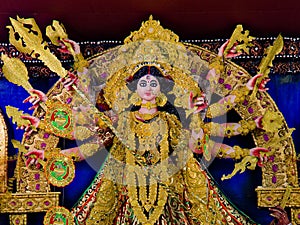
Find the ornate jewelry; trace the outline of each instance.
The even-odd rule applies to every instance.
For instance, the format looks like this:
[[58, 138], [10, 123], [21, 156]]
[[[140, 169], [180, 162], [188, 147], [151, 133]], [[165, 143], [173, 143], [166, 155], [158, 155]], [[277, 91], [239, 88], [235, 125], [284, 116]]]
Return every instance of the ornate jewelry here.
[[161, 26], [159, 21], [157, 20], [153, 20], [152, 14], [151, 16], [150, 14], [149, 20], [145, 22], [143, 22], [141, 27], [139, 31], [135, 31], [130, 34], [124, 41], [125, 44], [133, 42], [136, 42], [145, 40], [146, 38], [152, 40], [158, 40], [162, 41], [178, 43], [179, 41], [179, 36], [172, 32], [171, 30], [165, 29]]
[[240, 127], [236, 130], [242, 135], [247, 135], [248, 133], [256, 128], [256, 125], [254, 120], [246, 121], [247, 120], [242, 120], [238, 122], [240, 125]]
[[[135, 119], [135, 114], [131, 113], [131, 132], [137, 136], [139, 144], [136, 151], [143, 157], [146, 163], [155, 167], [156, 163], [160, 162], [159, 164], [159, 169], [155, 172], [144, 169], [138, 164], [135, 156], [130, 151], [126, 151], [126, 162], [128, 174], [127, 179], [127, 186], [129, 199], [134, 211], [135, 215], [142, 224], [154, 224], [162, 214], [168, 195], [167, 191], [161, 182], [167, 182], [167, 160], [165, 160], [168, 156], [169, 151], [168, 136], [168, 128], [165, 120], [160, 116], [155, 120], [150, 123], [144, 123]], [[160, 147], [160, 153], [157, 149], [157, 143]], [[157, 137], [160, 137], [159, 143], [158, 141]]]
[[47, 163], [45, 167], [45, 174], [47, 179], [52, 185], [60, 187], [64, 187], [72, 182], [75, 176], [75, 167], [73, 162], [71, 158], [68, 157], [63, 154], [54, 154], [48, 158]]
[[156, 108], [158, 105], [156, 103], [146, 102], [148, 103], [143, 103], [139, 106], [141, 106], [141, 108], [145, 108], [149, 110], [153, 108]]
[[243, 87], [240, 87], [232, 91], [231, 94], [236, 96], [236, 98], [234, 100], [235, 103], [241, 103], [245, 100], [247, 95], [248, 95], [250, 91], [246, 86], [241, 86]]
[[61, 102], [49, 100], [46, 102], [47, 108], [46, 114], [44, 120], [41, 120], [38, 128], [45, 130], [47, 132], [66, 138], [72, 139], [74, 135], [72, 135], [74, 127], [73, 123], [72, 110], [70, 106], [71, 105], [61, 103]]
[[136, 110], [135, 115], [140, 118], [144, 121], [147, 121], [152, 119], [158, 115], [160, 113], [158, 112], [151, 114], [146, 114], [140, 113], [138, 110], [137, 112]]
[[237, 160], [245, 157], [250, 155], [249, 149], [247, 148], [242, 148], [236, 145], [234, 146], [233, 147], [234, 151], [230, 153], [227, 152], [230, 151], [230, 148], [220, 148], [218, 155], [220, 157], [228, 156], [233, 159], [235, 159]]
[[160, 92], [160, 94], [156, 97], [155, 101], [156, 100], [157, 107], [158, 106], [163, 107], [167, 102], [167, 98], [164, 94]]
[[[104, 89], [104, 96], [106, 101], [109, 106], [113, 108], [115, 104], [119, 103], [118, 96], [123, 89], [127, 89], [127, 85], [126, 81], [139, 69], [141, 65], [148, 65], [154, 66], [161, 70], [163, 75], [168, 79], [172, 79], [175, 83], [174, 87], [176, 90], [165, 94], [174, 94], [176, 98], [180, 98], [183, 99], [184, 103], [180, 101], [176, 102], [175, 106], [183, 107], [184, 109], [188, 109], [188, 98], [191, 91], [195, 97], [200, 96], [202, 92], [197, 83], [188, 73], [178, 68], [182, 67], [172, 67], [168, 64], [159, 63], [153, 62], [148, 62], [147, 64], [143, 63], [134, 64], [120, 69], [120, 70], [115, 72], [110, 76], [106, 82], [106, 85]], [[133, 105], [139, 105], [140, 103], [137, 95], [133, 94], [129, 101]], [[161, 97], [162, 100], [158, 99], [158, 103], [163, 106], [167, 100], [163, 97]]]
[[138, 92], [134, 92], [131, 96], [129, 100], [130, 104], [137, 106], [140, 106], [142, 104], [142, 100], [138, 94], [136, 93]]
[[70, 212], [70, 211], [63, 207], [57, 207], [59, 206], [55, 207], [54, 207], [47, 211], [47, 212], [44, 218], [43, 224], [52, 225], [62, 225], [73, 224], [74, 222], [73, 216]]

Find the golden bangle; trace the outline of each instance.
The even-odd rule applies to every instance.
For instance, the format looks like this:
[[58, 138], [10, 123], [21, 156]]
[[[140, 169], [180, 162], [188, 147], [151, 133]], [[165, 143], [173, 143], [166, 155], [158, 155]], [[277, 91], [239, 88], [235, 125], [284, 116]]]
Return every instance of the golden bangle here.
[[47, 128], [47, 124], [44, 120], [40, 120], [40, 121], [37, 128], [44, 130], [48, 129]]
[[249, 155], [250, 155], [249, 149], [245, 148], [241, 148], [241, 147], [236, 145], [234, 146], [233, 147], [233, 148], [235, 151], [229, 154], [231, 158], [236, 159], [240, 159], [245, 157]]
[[240, 125], [240, 127], [236, 130], [242, 135], [246, 135], [251, 131], [255, 129], [256, 127], [255, 121], [251, 120], [249, 121], [243, 120], [242, 120], [238, 122]]
[[50, 148], [52, 149], [45, 150], [44, 153], [44, 157], [47, 159], [51, 157], [53, 155], [58, 154], [62, 151], [61, 150], [60, 148]]

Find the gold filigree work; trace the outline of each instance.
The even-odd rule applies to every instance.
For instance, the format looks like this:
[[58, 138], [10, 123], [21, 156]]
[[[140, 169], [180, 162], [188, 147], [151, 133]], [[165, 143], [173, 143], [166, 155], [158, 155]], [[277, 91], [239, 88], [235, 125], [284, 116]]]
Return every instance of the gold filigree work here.
[[126, 39], [125, 37], [124, 43], [127, 44], [131, 42], [145, 41], [150, 40], [157, 40], [171, 42], [179, 42], [179, 36], [174, 33], [171, 30], [165, 29], [161, 26], [159, 21], [157, 20], [153, 20], [153, 18], [151, 14], [148, 21], [143, 22], [139, 30], [137, 31], [132, 32]]
[[[126, 87], [126, 79], [142, 66], [146, 65], [152, 65], [157, 67], [167, 79], [171, 77], [174, 83], [175, 106], [182, 107], [186, 112], [189, 108], [188, 101], [191, 91], [195, 98], [201, 95], [203, 91], [199, 88], [200, 76], [207, 72], [209, 62], [220, 71], [224, 71], [228, 73], [221, 73], [219, 79], [211, 80], [211, 84], [216, 90], [217, 95], [222, 96], [236, 94], [235, 105], [232, 101], [210, 105], [207, 117], [212, 118], [222, 115], [233, 109], [241, 116], [244, 121], [251, 121], [251, 124], [241, 122], [239, 132], [245, 134], [250, 130], [254, 130], [253, 120], [261, 115], [266, 115], [264, 122], [265, 130], [256, 130], [252, 132], [255, 145], [270, 148], [274, 161], [266, 163], [263, 169], [263, 187], [283, 188], [290, 184], [294, 188], [298, 186], [294, 147], [292, 142], [291, 131], [284, 120], [283, 116], [279, 113], [274, 117], [268, 115], [268, 109], [275, 113], [279, 111], [272, 99], [265, 93], [252, 91], [253, 95], [249, 98], [250, 91], [243, 86], [251, 77], [246, 71], [229, 61], [222, 62], [215, 54], [196, 46], [180, 43], [177, 35], [170, 31], [162, 28], [159, 23], [150, 17], [149, 21], [144, 22], [140, 30], [133, 33], [124, 40], [125, 44], [96, 57], [91, 69], [94, 74], [99, 86], [106, 84], [104, 96], [108, 105], [118, 113], [124, 113], [124, 109], [130, 105], [129, 101], [131, 93]], [[169, 147], [180, 146], [178, 153], [183, 155], [187, 146], [179, 137], [183, 136], [178, 130], [180, 126], [180, 122], [170, 116], [160, 114], [139, 116], [144, 120], [151, 120], [153, 127], [136, 120], [137, 114], [132, 113], [130, 126], [121, 118], [118, 124], [121, 128], [111, 150], [111, 155], [127, 165], [129, 176], [128, 181], [134, 185], [128, 188], [129, 199], [138, 220], [145, 224], [155, 224], [162, 212], [168, 196], [167, 189], [170, 181], [166, 177], [166, 163], [155, 169], [153, 174], [161, 177], [164, 182], [159, 182], [147, 173], [141, 170], [134, 170], [142, 166], [155, 164], [167, 158], [169, 153]], [[216, 191], [210, 184], [209, 179], [194, 158], [190, 158], [180, 174], [174, 175], [170, 180], [177, 180], [175, 189], [181, 194], [186, 192], [188, 197], [193, 204], [191, 212], [201, 222], [209, 222], [224, 223], [224, 210], [221, 210]], [[11, 42], [24, 52], [32, 53], [42, 53], [42, 59], [50, 69], [64, 77], [66, 71], [54, 60], [52, 55], [48, 60], [49, 53], [43, 51], [40, 46], [47, 47], [42, 40], [40, 31], [33, 20], [18, 19], [18, 21], [11, 20], [15, 29], [25, 36], [25, 46], [21, 46], [13, 37], [11, 32]], [[104, 180], [99, 192], [105, 195], [98, 195], [94, 210], [89, 218], [88, 225], [101, 220], [102, 224], [107, 224], [113, 220], [116, 213], [118, 193], [118, 188], [111, 180]], [[19, 156], [17, 170], [18, 192], [35, 192], [38, 182], [34, 180], [34, 175], [42, 176], [39, 170], [29, 170], [24, 165], [23, 159]], [[58, 141], [59, 132], [51, 130], [55, 135], [46, 135], [45, 131], [39, 129], [23, 142], [29, 150], [46, 145], [47, 149], [56, 148]], [[237, 159], [244, 158], [236, 167], [233, 173], [243, 172], [247, 165], [252, 169], [256, 166], [257, 159], [248, 155], [248, 149], [235, 148], [235, 153], [230, 156]], [[64, 104], [70, 95], [61, 88], [55, 87], [49, 91], [48, 97], [59, 99]], [[207, 130], [207, 134], [225, 132], [217, 124], [209, 123], [203, 124], [197, 121], [190, 126], [200, 126]], [[84, 146], [88, 155], [92, 155], [98, 146], [94, 144]], [[230, 126], [224, 130], [228, 137], [233, 135], [236, 127]], [[38, 186], [43, 192], [50, 191], [48, 184], [41, 179], [42, 185]], [[31, 24], [35, 35], [24, 33], [29, 27], [24, 25]], [[159, 152], [156, 144], [158, 133], [162, 134]], [[96, 124], [102, 127], [111, 123], [111, 119], [105, 118], [105, 122]], [[86, 65], [80, 56], [74, 56], [84, 63], [75, 65], [79, 69]], [[247, 33], [239, 40], [247, 42], [249, 38]], [[134, 147], [135, 137], [141, 144], [139, 148]], [[34, 115], [42, 115], [43, 111], [39, 108]], [[88, 138], [92, 133], [81, 135], [82, 139]], [[281, 121], [268, 127], [274, 119]], [[268, 201], [270, 207], [279, 201]], [[271, 170], [274, 165], [279, 166], [278, 171]], [[264, 68], [269, 67], [270, 63], [262, 63]], [[88, 122], [80, 114], [82, 123]], [[221, 149], [221, 153], [227, 153], [227, 149]], [[67, 135], [59, 135], [65, 138], [71, 138]], [[293, 188], [291, 195], [298, 191]], [[274, 192], [270, 192], [267, 196], [272, 196]], [[231, 221], [227, 213], [226, 220]], [[228, 43], [230, 48], [235, 43]], [[159, 123], [159, 118], [166, 123]], [[65, 121], [58, 120], [61, 125]], [[103, 220], [99, 219], [99, 215], [103, 216]], [[30, 193], [31, 198], [37, 197]], [[268, 102], [264, 107], [262, 102]], [[185, 184], [180, 183], [184, 178]], [[105, 168], [105, 173], [110, 169]], [[239, 38], [231, 38], [235, 41]], [[291, 171], [286, 170], [291, 167]]]

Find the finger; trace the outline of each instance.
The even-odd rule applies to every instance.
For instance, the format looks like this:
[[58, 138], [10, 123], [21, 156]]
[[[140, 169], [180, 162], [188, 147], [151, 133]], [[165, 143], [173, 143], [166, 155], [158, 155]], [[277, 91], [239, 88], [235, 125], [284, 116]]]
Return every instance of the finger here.
[[70, 88], [72, 85], [72, 83], [69, 83], [63, 86], [66, 88]]
[[285, 214], [285, 212], [283, 208], [279, 206], [275, 206], [277, 207], [269, 208], [269, 210], [275, 212], [273, 213], [281, 214]]
[[25, 132], [29, 131], [31, 128], [30, 124], [29, 126], [28, 124], [25, 128]]
[[70, 72], [69, 71], [68, 76], [73, 79], [74, 78], [76, 78], [76, 75]]
[[69, 83], [72, 79], [69, 77], [65, 79], [63, 83], [65, 84]]
[[27, 158], [25, 163], [26, 167], [28, 167], [30, 163], [31, 159], [32, 158], [28, 158], [28, 160]]
[[235, 45], [228, 51], [231, 53], [236, 53], [237, 52], [236, 48], [237, 49]]
[[258, 74], [254, 76], [250, 79], [249, 80], [246, 85], [246, 86], [249, 90], [253, 90], [254, 87], [257, 81], [257, 79], [261, 77], [262, 76], [264, 75], [262, 74]]
[[34, 151], [30, 151], [24, 154], [25, 157], [30, 157], [33, 153], [34, 155]]
[[206, 102], [204, 100], [200, 100], [196, 102], [195, 101], [194, 105], [202, 105]]
[[70, 80], [72, 81], [68, 82], [69, 83], [64, 86], [69, 87], [73, 85], [75, 81], [76, 80]]
[[31, 91], [32, 93], [37, 95], [40, 96], [44, 94], [42, 91], [35, 89], [31, 89]]
[[218, 56], [222, 56], [225, 50], [225, 49], [227, 46], [230, 40], [229, 39], [223, 44], [222, 45], [219, 49], [218, 54]]
[[271, 213], [270, 215], [275, 218], [277, 219], [281, 218], [279, 217], [281, 216], [275, 213]]
[[30, 102], [31, 104], [35, 101], [35, 97], [31, 97], [29, 100], [29, 104]]
[[67, 88], [71, 86], [75, 81], [70, 79], [69, 79], [64, 82], [63, 83], [64, 87]]
[[22, 103], [27, 103], [32, 97], [33, 96], [28, 96], [30, 97], [25, 98]]
[[63, 43], [60, 43], [59, 46], [58, 51], [62, 53], [69, 53], [66, 47]]
[[25, 128], [25, 126], [23, 124], [22, 126], [18, 126], [17, 129], [19, 129], [24, 130]]
[[189, 102], [189, 108], [193, 108], [194, 107], [193, 100], [193, 92], [190, 92], [189, 99], [188, 104]]
[[263, 127], [262, 122], [262, 118], [264, 117], [260, 116], [258, 117], [254, 120], [254, 121], [256, 125], [256, 127], [260, 128], [261, 130]]
[[21, 125], [23, 126], [19, 126], [15, 129], [20, 130], [24, 130], [25, 128], [25, 126]]
[[23, 119], [30, 120], [31, 116], [27, 115], [21, 115], [22, 120]]
[[202, 105], [204, 106], [199, 106], [194, 112], [194, 114], [201, 112], [202, 110], [206, 108], [206, 105]]
[[237, 52], [239, 53], [228, 53], [226, 56], [226, 58], [233, 58], [238, 56], [242, 54], [242, 52]]
[[282, 207], [279, 205], [275, 207], [275, 209], [284, 213], [286, 213], [286, 212], [283, 207]]
[[30, 162], [31, 165], [34, 164], [36, 160], [35, 159], [31, 159]]
[[200, 100], [204, 101], [205, 99], [205, 97], [203, 96], [198, 97], [195, 99], [198, 101], [202, 101]]
[[28, 166], [34, 164], [35, 160], [36, 159], [28, 158], [26, 161], [25, 165]]
[[28, 108], [30, 110], [36, 109], [39, 105], [37, 104], [35, 105], [34, 105]]
[[38, 98], [33, 102], [32, 103], [33, 105], [37, 105], [40, 101], [42, 99]]
[[78, 44], [76, 42], [69, 39], [65, 39], [62, 41], [69, 43], [72, 47], [76, 54], [80, 53], [80, 48]]
[[26, 133], [26, 136], [30, 136], [32, 134], [33, 130], [32, 129], [30, 130]]

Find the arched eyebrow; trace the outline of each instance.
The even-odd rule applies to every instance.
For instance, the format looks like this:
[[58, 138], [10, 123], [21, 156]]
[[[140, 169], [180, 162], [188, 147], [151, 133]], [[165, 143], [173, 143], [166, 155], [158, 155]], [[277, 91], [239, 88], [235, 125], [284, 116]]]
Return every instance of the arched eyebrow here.
[[142, 87], [146, 87], [147, 85], [147, 81], [143, 80], [140, 80], [138, 83], [139, 86]]

